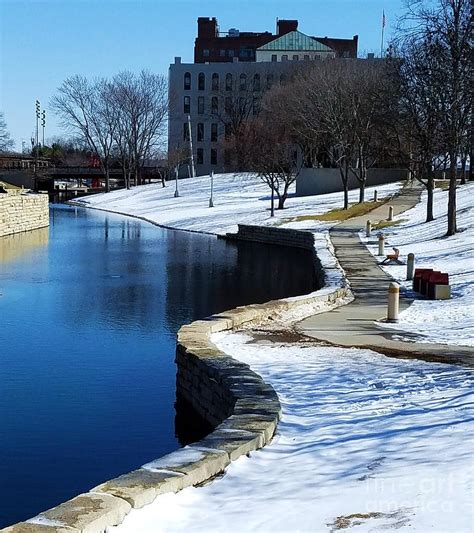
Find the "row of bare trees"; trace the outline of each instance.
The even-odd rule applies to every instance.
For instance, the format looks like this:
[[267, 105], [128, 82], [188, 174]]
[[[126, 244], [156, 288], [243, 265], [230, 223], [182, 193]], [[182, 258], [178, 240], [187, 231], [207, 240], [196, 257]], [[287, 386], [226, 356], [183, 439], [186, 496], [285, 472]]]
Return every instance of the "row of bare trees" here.
[[59, 117], [62, 125], [66, 130], [85, 144], [98, 156], [105, 181], [106, 192], [110, 190], [110, 170], [112, 162], [116, 160], [120, 161], [126, 186], [130, 188], [132, 182], [136, 185], [141, 183], [141, 171], [146, 160], [154, 156], [163, 145], [168, 107], [168, 97], [167, 82], [164, 76], [142, 71], [138, 74], [125, 71], [118, 74], [111, 79], [102, 78], [91, 80], [79, 75], [73, 76], [65, 80], [51, 101], [51, 107]]
[[[283, 208], [289, 187], [294, 182], [302, 164], [309, 167], [328, 166], [339, 169], [344, 192], [344, 209], [348, 208], [348, 186], [351, 175], [358, 181], [360, 191], [359, 201], [363, 203], [368, 169], [375, 166], [396, 165], [407, 169], [410, 176], [420, 181], [428, 190], [427, 221], [433, 220], [434, 173], [441, 168], [448, 169], [449, 180], [448, 219], [447, 236], [456, 233], [456, 197], [457, 169], [460, 161], [464, 171], [471, 148], [472, 133], [471, 54], [469, 0], [408, 0], [406, 14], [400, 19], [397, 37], [391, 44], [386, 59], [348, 60], [330, 60], [294, 69], [290, 82], [264, 93], [258, 114], [232, 126], [232, 136], [223, 143], [234, 155], [238, 168], [244, 160], [246, 169], [254, 170], [271, 189], [273, 214], [273, 196], [278, 198], [278, 208]], [[299, 149], [300, 157], [295, 157], [295, 147]]]

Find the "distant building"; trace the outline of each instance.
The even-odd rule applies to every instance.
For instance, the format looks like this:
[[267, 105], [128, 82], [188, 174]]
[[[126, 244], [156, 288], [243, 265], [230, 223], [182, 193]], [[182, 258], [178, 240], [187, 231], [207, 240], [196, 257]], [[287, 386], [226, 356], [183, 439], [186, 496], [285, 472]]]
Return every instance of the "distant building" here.
[[[338, 39], [313, 37], [298, 31], [298, 20], [278, 20], [275, 35], [270, 32], [254, 33], [232, 29], [224, 33], [219, 32], [216, 18], [199, 17], [198, 22], [198, 34], [195, 43], [193, 64], [183, 64], [178, 56], [169, 68], [169, 90], [170, 102], [168, 126], [168, 158], [171, 162], [179, 153], [189, 148], [188, 125], [188, 116], [191, 123], [193, 155], [197, 175], [207, 174], [212, 170], [219, 172], [230, 170], [226, 155], [222, 150], [219, 142], [226, 133], [226, 101], [237, 92], [249, 107], [249, 115], [257, 114], [260, 99], [263, 92], [276, 84], [284, 84], [296, 62], [317, 61], [338, 57], [343, 58], [357, 58], [358, 35], [348, 39]], [[186, 177], [189, 172], [187, 165], [180, 165], [180, 177]]]

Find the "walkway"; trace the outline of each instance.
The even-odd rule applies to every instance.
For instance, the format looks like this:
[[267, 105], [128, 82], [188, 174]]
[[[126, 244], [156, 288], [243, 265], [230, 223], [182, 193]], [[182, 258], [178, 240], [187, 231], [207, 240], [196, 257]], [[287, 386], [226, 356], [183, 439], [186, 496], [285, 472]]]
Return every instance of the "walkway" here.
[[[393, 206], [395, 215], [403, 212], [417, 204], [419, 200], [420, 190], [417, 186], [405, 190], [387, 203], [365, 215], [348, 220], [339, 224], [332, 229], [330, 234], [335, 250], [336, 256], [348, 279], [355, 297], [353, 302], [329, 312], [312, 316], [297, 324], [297, 329], [309, 336], [330, 344], [345, 347], [360, 347], [369, 348], [387, 355], [406, 358], [419, 358], [424, 360], [466, 364], [474, 367], [474, 352], [472, 348], [420, 342], [418, 337], [409, 338], [410, 334], [405, 332], [381, 327], [374, 322], [386, 318], [387, 298], [387, 289], [392, 278], [378, 266], [378, 261], [360, 241], [358, 234], [361, 228], [365, 228], [368, 219], [374, 223], [387, 218], [389, 206]], [[400, 301], [400, 312], [405, 309], [414, 301], [401, 294]], [[399, 340], [402, 335], [406, 340]]]

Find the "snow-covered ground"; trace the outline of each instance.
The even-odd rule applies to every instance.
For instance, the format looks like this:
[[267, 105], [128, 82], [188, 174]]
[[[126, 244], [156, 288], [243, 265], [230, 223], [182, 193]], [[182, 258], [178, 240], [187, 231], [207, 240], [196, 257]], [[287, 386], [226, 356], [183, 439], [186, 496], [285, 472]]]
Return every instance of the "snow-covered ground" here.
[[[457, 188], [457, 219], [460, 232], [451, 237], [445, 237], [447, 226], [447, 191], [436, 189], [434, 197], [434, 221], [425, 224], [427, 196], [423, 194], [421, 203], [395, 218], [404, 221], [397, 225], [383, 230], [390, 247], [396, 246], [405, 260], [408, 253], [414, 253], [416, 266], [421, 268], [426, 267], [448, 273], [452, 290], [452, 299], [444, 301], [433, 301], [424, 299], [415, 293], [417, 299], [407, 310], [400, 314], [400, 323], [392, 325], [385, 324], [386, 327], [391, 327], [420, 335], [418, 341], [474, 346], [474, 182]], [[406, 266], [394, 266], [383, 267], [407, 290], [411, 292], [411, 282], [406, 282]], [[377, 253], [377, 246], [368, 246], [373, 255]], [[363, 241], [368, 240], [361, 235]]]
[[214, 341], [227, 353], [247, 363], [277, 390], [282, 405], [283, 416], [272, 444], [231, 464], [222, 478], [200, 488], [188, 488], [178, 493], [160, 496], [151, 505], [130, 513], [121, 526], [109, 530], [117, 533], [200, 532], [317, 532], [346, 530], [370, 532], [390, 530], [426, 532], [473, 532], [474, 470], [473, 452], [474, 432], [474, 375], [463, 367], [409, 360], [393, 359], [365, 350], [320, 347], [313, 345], [289, 345], [255, 344], [247, 333], [215, 335]]
[[[213, 208], [209, 208], [210, 180], [209, 176], [178, 180], [180, 197], [174, 198], [175, 182], [167, 182], [165, 189], [159, 184], [144, 185], [128, 191], [123, 190], [86, 197], [78, 200], [77, 204], [140, 217], [155, 223], [173, 228], [219, 234], [237, 231], [237, 223], [248, 224], [280, 224], [284, 222], [291, 227], [308, 226], [307, 222], [290, 223], [290, 219], [298, 216], [320, 214], [342, 206], [342, 192], [317, 196], [299, 197], [294, 196], [294, 185], [290, 191], [290, 196], [286, 201], [284, 210], [276, 210], [274, 219], [270, 219], [270, 189], [258, 177], [250, 173], [230, 173], [214, 175]], [[367, 189], [367, 197], [371, 198], [376, 187], [381, 198], [399, 191], [400, 183], [373, 187]], [[350, 191], [350, 201], [355, 202], [358, 198], [358, 190]], [[312, 221], [315, 229], [324, 229], [328, 224]]]

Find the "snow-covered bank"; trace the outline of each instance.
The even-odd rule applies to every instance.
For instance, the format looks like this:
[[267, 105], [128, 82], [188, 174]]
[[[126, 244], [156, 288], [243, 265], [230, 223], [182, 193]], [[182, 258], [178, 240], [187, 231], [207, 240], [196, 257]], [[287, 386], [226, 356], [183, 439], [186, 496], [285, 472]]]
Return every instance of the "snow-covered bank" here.
[[[301, 197], [294, 196], [294, 185], [290, 191], [290, 196], [286, 201], [284, 210], [276, 210], [274, 219], [270, 218], [270, 190], [255, 174], [245, 173], [228, 174], [215, 174], [214, 179], [213, 208], [209, 208], [210, 180], [208, 176], [179, 180], [179, 198], [174, 198], [175, 182], [167, 182], [165, 189], [159, 184], [146, 185], [127, 190], [122, 190], [87, 197], [77, 200], [77, 204], [140, 217], [160, 225], [178, 229], [198, 231], [219, 234], [236, 231], [238, 223], [247, 224], [279, 224], [297, 216], [321, 214], [335, 208], [341, 207], [343, 199], [342, 193], [335, 193], [317, 196]], [[399, 191], [400, 183], [367, 188], [367, 197], [372, 197], [373, 189], [377, 189], [381, 198]], [[315, 230], [323, 229], [328, 225], [312, 220]], [[358, 198], [358, 190], [350, 191], [350, 201], [355, 202]], [[309, 224], [304, 222], [290, 225], [298, 229]]]
[[[402, 313], [398, 324], [385, 326], [420, 335], [418, 341], [474, 346], [474, 183], [458, 187], [457, 196], [457, 212], [459, 233], [449, 238], [445, 237], [447, 225], [447, 191], [436, 189], [434, 197], [434, 221], [425, 224], [427, 195], [423, 194], [421, 203], [394, 219], [403, 221], [397, 225], [383, 230], [389, 247], [396, 246], [404, 257], [411, 252], [415, 254], [417, 268], [427, 267], [448, 273], [452, 289], [452, 299], [447, 301], [429, 301], [413, 293], [416, 299], [412, 306]], [[411, 292], [411, 282], [406, 282], [406, 266], [383, 266], [406, 290]], [[373, 254], [377, 254], [377, 247], [372, 245], [368, 247]], [[363, 242], [368, 240], [361, 236]]]
[[178, 493], [160, 496], [149, 506], [131, 512], [120, 527], [109, 529], [117, 533], [202, 531], [323, 532], [349, 528], [353, 531], [373, 531], [396, 529], [405, 531], [472, 532], [474, 471], [472, 443], [474, 438], [474, 377], [469, 370], [449, 365], [393, 359], [365, 350], [279, 344], [255, 344], [247, 334], [221, 334], [213, 337], [221, 350], [247, 363], [277, 390], [283, 409], [283, 417], [272, 445], [230, 464], [223, 477], [203, 487], [186, 489]]

